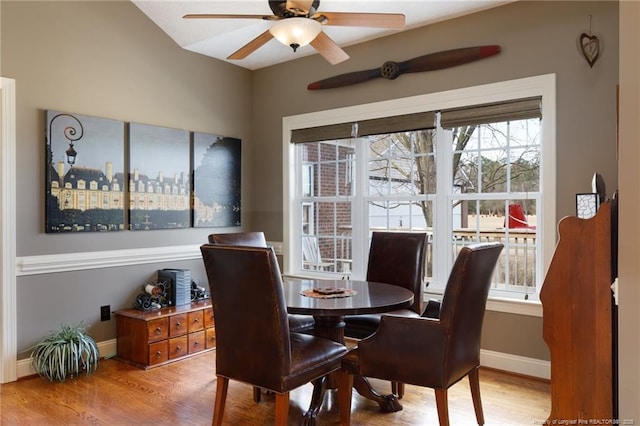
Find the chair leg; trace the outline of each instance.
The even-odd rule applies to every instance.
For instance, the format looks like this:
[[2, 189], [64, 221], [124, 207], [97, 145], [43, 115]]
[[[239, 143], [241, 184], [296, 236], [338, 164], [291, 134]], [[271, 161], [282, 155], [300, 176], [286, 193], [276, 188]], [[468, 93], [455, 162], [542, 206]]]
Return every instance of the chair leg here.
[[481, 400], [480, 394], [479, 379], [479, 368], [475, 367], [469, 374], [469, 380], [473, 403], [477, 421], [479, 425], [484, 425], [484, 418]]
[[212, 426], [221, 426], [223, 423], [223, 418], [229, 379], [225, 377], [217, 376], [217, 386], [214, 407]]
[[448, 389], [435, 389], [436, 402], [439, 421], [440, 426], [449, 426], [448, 403]]
[[391, 384], [391, 392], [394, 394], [400, 399], [404, 396], [404, 392], [405, 388], [404, 384], [405, 383], [392, 381]]
[[275, 395], [275, 426], [287, 426], [288, 422], [289, 400], [289, 392], [283, 394], [277, 393]]
[[337, 371], [337, 377], [338, 397], [341, 425], [342, 426], [346, 426], [350, 425], [351, 405], [352, 400], [353, 376], [343, 371]]
[[253, 399], [255, 403], [259, 403], [261, 400], [261, 390], [259, 387], [255, 386], [253, 388]]

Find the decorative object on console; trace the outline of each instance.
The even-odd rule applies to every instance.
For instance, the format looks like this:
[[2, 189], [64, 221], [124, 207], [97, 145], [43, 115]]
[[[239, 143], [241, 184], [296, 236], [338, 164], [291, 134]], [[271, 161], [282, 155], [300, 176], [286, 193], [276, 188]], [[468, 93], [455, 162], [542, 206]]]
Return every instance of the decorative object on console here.
[[123, 192], [125, 183], [124, 164], [124, 123], [120, 121], [48, 110], [46, 114], [46, 172], [45, 233], [117, 231], [124, 229], [124, 207]]
[[210, 297], [210, 292], [205, 288], [197, 285], [196, 281], [192, 281], [191, 284], [191, 302], [195, 301], [209, 299]]
[[99, 356], [99, 352], [95, 341], [85, 330], [84, 321], [76, 326], [62, 325], [60, 331], [52, 333], [43, 339], [34, 346], [31, 355], [32, 368], [42, 377], [52, 381], [58, 381], [62, 382], [66, 379], [74, 377], [84, 372], [88, 375], [97, 369]]
[[143, 293], [140, 293], [136, 298], [134, 302], [134, 308], [145, 311], [156, 310], [164, 306], [169, 306], [171, 303], [168, 293], [169, 288], [169, 284], [165, 282], [156, 282], [154, 283], [147, 283], [142, 286]]
[[379, 78], [384, 78], [392, 80], [403, 74], [430, 71], [453, 67], [485, 58], [498, 54], [501, 50], [500, 46], [494, 45], [463, 48], [439, 52], [429, 54], [398, 63], [391, 61], [386, 62], [379, 68], [348, 73], [332, 77], [311, 83], [307, 87], [308, 90], [315, 90], [328, 89], [342, 87], [360, 83]]
[[193, 163], [194, 167], [193, 198], [193, 226], [197, 228], [202, 227], [228, 227], [241, 225], [241, 139], [200, 133], [195, 132], [193, 136]]
[[587, 219], [591, 218], [596, 215], [599, 205], [599, 198], [597, 193], [580, 193], [576, 195], [576, 217], [583, 219]]
[[606, 201], [607, 201], [606, 191], [606, 187], [604, 179], [599, 173], [594, 173], [592, 180], [592, 192], [598, 194], [598, 199], [600, 205]]
[[583, 219], [588, 219], [596, 215], [599, 206], [608, 200], [606, 193], [606, 186], [603, 178], [597, 171], [593, 176], [591, 184], [592, 189], [592, 193], [584, 193], [576, 194], [576, 217]]
[[163, 269], [158, 271], [158, 281], [164, 282], [170, 293], [169, 300], [170, 298], [169, 305], [179, 306], [191, 303], [191, 275], [189, 269]]
[[599, 38], [591, 33], [591, 23], [592, 17], [590, 14], [589, 19], [589, 34], [585, 33], [581, 33], [578, 40], [579, 49], [582, 54], [591, 68], [593, 68], [593, 66], [599, 57], [600, 51], [600, 42]]

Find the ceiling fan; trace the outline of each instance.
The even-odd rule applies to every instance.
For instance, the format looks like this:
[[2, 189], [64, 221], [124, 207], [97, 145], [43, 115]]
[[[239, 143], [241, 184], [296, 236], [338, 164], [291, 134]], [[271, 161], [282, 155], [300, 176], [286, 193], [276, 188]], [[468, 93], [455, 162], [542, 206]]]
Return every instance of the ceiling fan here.
[[328, 61], [332, 64], [336, 64], [348, 59], [348, 55], [328, 36], [322, 30], [322, 25], [366, 27], [401, 29], [405, 24], [405, 18], [404, 14], [380, 13], [317, 12], [321, 0], [269, 0], [268, 4], [274, 15], [220, 14], [187, 14], [182, 17], [186, 19], [261, 19], [275, 22], [269, 29], [252, 40], [226, 58], [234, 61], [244, 59], [274, 37], [284, 44], [290, 46], [294, 52], [300, 47], [309, 44], [313, 47]]

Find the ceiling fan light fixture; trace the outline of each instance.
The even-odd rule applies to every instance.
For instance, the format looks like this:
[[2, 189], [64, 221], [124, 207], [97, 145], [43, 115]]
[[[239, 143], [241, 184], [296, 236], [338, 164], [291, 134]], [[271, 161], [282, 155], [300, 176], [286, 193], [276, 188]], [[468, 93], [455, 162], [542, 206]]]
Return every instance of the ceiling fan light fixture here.
[[298, 17], [281, 19], [270, 27], [269, 32], [279, 41], [285, 45], [293, 47], [294, 53], [298, 48], [307, 45], [317, 37], [322, 30], [322, 24], [310, 18]]

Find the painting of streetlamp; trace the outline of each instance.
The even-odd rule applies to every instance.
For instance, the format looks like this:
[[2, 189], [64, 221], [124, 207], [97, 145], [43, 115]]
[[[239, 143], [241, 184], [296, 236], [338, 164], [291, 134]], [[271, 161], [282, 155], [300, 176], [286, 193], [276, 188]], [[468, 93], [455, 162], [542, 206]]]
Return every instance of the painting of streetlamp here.
[[118, 231], [124, 229], [124, 123], [120, 121], [51, 110], [47, 110], [45, 135], [46, 151], [46, 174], [45, 233]]

